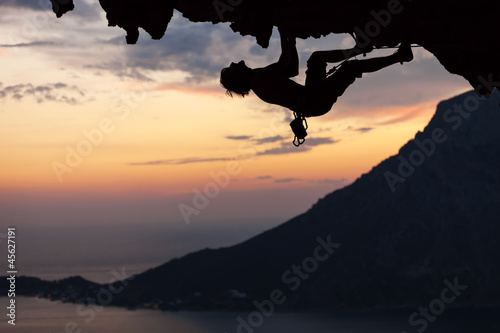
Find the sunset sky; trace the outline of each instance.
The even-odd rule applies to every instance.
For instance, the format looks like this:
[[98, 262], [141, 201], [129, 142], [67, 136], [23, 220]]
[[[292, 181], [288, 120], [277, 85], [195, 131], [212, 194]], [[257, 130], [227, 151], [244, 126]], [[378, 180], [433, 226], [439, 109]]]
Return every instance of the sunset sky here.
[[[433, 56], [421, 48], [414, 48], [415, 60], [402, 66], [398, 64], [377, 73], [365, 75], [349, 88], [327, 115], [309, 120], [309, 137], [301, 148], [292, 146], [291, 114], [288, 110], [262, 102], [252, 94], [244, 99], [227, 97], [218, 82], [220, 70], [231, 62], [245, 59], [250, 67], [266, 66], [279, 58], [279, 37], [275, 30], [269, 49], [262, 49], [253, 38], [233, 33], [227, 24], [215, 25], [189, 22], [176, 12], [163, 40], [154, 41], [142, 30], [137, 45], [126, 45], [124, 30], [109, 26], [97, 1], [77, 0], [75, 10], [58, 19], [50, 10], [50, 2], [42, 9], [38, 1], [0, 0], [0, 222], [1, 234], [8, 224], [32, 230], [45, 226], [90, 226], [161, 225], [164, 231], [184, 229], [199, 236], [202, 230], [222, 230], [225, 226], [244, 231], [236, 238], [210, 242], [184, 241], [190, 245], [176, 247], [174, 256], [202, 246], [229, 244], [284, 221], [306, 210], [322, 196], [348, 184], [386, 158], [392, 155], [430, 120], [439, 101], [471, 89], [463, 78], [448, 73]], [[312, 51], [350, 47], [354, 43], [349, 35], [331, 35], [321, 39], [297, 40], [301, 62], [299, 84], [304, 82], [305, 63]], [[179, 207], [194, 207], [195, 193], [212, 190], [209, 203], [186, 221]], [[226, 183], [214, 189], [213, 175], [229, 174], [228, 169], [233, 171]], [[376, 50], [369, 56], [383, 56], [395, 50]]]

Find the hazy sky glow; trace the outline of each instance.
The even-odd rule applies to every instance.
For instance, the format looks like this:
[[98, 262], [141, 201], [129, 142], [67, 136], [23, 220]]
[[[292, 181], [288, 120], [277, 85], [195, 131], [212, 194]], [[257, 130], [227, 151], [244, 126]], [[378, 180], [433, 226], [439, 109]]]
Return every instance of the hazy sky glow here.
[[[118, 28], [109, 28], [98, 1], [77, 0], [75, 10], [58, 19], [46, 8], [39, 8], [39, 1], [0, 1], [0, 152], [0, 226], [108, 224], [161, 222], [173, 228], [187, 227], [178, 208], [179, 203], [192, 205], [195, 188], [203, 191], [206, 185], [214, 182], [212, 175], [235, 167], [238, 171], [199, 214], [193, 217], [190, 228], [244, 219], [283, 221], [307, 209], [320, 197], [349, 183], [397, 150], [427, 124], [439, 101], [470, 89], [466, 81], [445, 71], [434, 57], [420, 48], [415, 49], [415, 61], [404, 66], [396, 65], [377, 73], [366, 75], [350, 88], [326, 116], [309, 120], [309, 136], [301, 148], [292, 146], [291, 114], [288, 110], [263, 103], [253, 95], [243, 99], [227, 97], [218, 82], [220, 70], [231, 62], [245, 59], [249, 66], [264, 66], [278, 59], [279, 41], [276, 30], [268, 49], [261, 49], [252, 38], [234, 34], [227, 25], [197, 24], [189, 22], [176, 13], [163, 40], [154, 42], [143, 30], [137, 45], [125, 45], [125, 31]], [[353, 46], [349, 36], [329, 36], [322, 39], [298, 40], [301, 59], [301, 75], [295, 80], [304, 83], [305, 62], [312, 51]], [[379, 56], [395, 50], [380, 50], [372, 53]]]

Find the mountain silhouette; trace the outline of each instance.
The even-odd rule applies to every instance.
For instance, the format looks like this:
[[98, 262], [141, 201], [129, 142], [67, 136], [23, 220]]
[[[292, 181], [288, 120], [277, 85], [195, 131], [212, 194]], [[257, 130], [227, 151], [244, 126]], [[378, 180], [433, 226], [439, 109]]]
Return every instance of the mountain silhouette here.
[[[385, 160], [351, 184], [322, 198], [308, 211], [275, 228], [234, 246], [217, 249], [205, 249], [168, 262], [138, 275], [124, 283], [126, 287], [113, 297], [111, 304], [130, 307], [151, 303], [165, 309], [253, 309], [256, 302], [275, 300], [280, 310], [312, 310], [346, 307], [418, 307], [442, 296], [445, 288], [456, 291], [451, 307], [483, 307], [500, 305], [500, 288], [497, 282], [500, 271], [500, 224], [500, 131], [500, 94], [496, 89], [489, 99], [481, 99], [472, 91], [439, 103], [435, 114], [426, 128], [401, 148], [398, 154]], [[73, 299], [89, 295], [89, 290], [97, 290], [95, 285], [87, 286], [80, 280], [75, 284], [75, 278], [45, 284], [19, 278], [19, 292], [26, 294], [63, 294], [66, 285], [71, 283]], [[83, 290], [80, 296], [74, 290], [76, 285]], [[112, 286], [101, 286], [110, 290]]]
[[[500, 271], [500, 224], [500, 131], [500, 94], [496, 89], [489, 99], [481, 99], [472, 91], [439, 103], [435, 114], [426, 128], [401, 148], [398, 154], [385, 160], [351, 184], [322, 198], [308, 211], [275, 228], [234, 246], [217, 249], [205, 249], [168, 262], [120, 283], [120, 292], [112, 297], [109, 304], [132, 307], [154, 304], [163, 309], [253, 309], [256, 302], [273, 302], [282, 310], [313, 310], [344, 307], [416, 307], [442, 296], [445, 288], [456, 291], [452, 307], [484, 307], [500, 305], [500, 288], [497, 281]], [[17, 293], [84, 302], [101, 290], [117, 290], [117, 285], [98, 285], [76, 277], [54, 282], [48, 282], [33, 278], [19, 277]]]
[[[312, 309], [338, 307], [411, 306], [425, 304], [439, 296], [445, 280], [468, 286], [454, 305], [459, 306], [499, 305], [500, 288], [497, 282], [500, 271], [500, 224], [500, 131], [500, 93], [496, 91], [489, 99], [479, 99], [472, 91], [440, 103], [434, 116], [426, 128], [400, 149], [399, 154], [384, 161], [350, 185], [319, 200], [310, 210], [282, 225], [235, 246], [214, 250], [204, 250], [170, 262], [137, 276], [122, 297], [136, 299], [192, 300], [196, 292], [202, 295], [198, 301], [200, 306], [205, 301], [222, 298], [233, 290], [246, 294], [248, 299], [234, 299], [235, 304], [250, 300], [268, 299], [272, 290], [281, 289], [287, 299], [283, 309]], [[292, 270], [293, 265], [302, 266], [303, 273], [316, 267], [311, 259], [319, 243], [318, 238], [338, 244], [325, 262], [317, 262], [317, 268], [305, 278]]]
[[[175, 9], [193, 22], [210, 22], [214, 23], [229, 22], [232, 30], [241, 34], [255, 36], [258, 44], [263, 47], [268, 47], [273, 27], [278, 26], [287, 29], [295, 36], [302, 38], [312, 37], [317, 38], [333, 33], [347, 33], [355, 35], [362, 43], [371, 44], [376, 47], [393, 47], [402, 42], [417, 43], [433, 54], [449, 72], [460, 75], [467, 80], [479, 95], [488, 95], [496, 87], [500, 87], [500, 39], [498, 14], [500, 10], [500, 2], [492, 0], [465, 1], [445, 0], [317, 0], [310, 1], [286, 0], [146, 0], [139, 1], [125, 0], [100, 0], [100, 4], [106, 12], [109, 26], [118, 26], [127, 31], [127, 43], [135, 44], [139, 37], [139, 28], [143, 28], [154, 39], [160, 39], [165, 33]], [[58, 17], [73, 9], [73, 0], [51, 0], [54, 11]]]

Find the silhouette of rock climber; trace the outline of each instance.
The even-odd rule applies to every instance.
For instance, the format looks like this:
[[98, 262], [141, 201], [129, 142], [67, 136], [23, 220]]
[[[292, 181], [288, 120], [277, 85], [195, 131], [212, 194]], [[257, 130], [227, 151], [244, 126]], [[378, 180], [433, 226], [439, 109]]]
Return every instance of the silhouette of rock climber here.
[[247, 96], [251, 89], [262, 101], [285, 107], [304, 117], [321, 116], [328, 112], [336, 101], [352, 83], [364, 73], [375, 72], [393, 64], [411, 61], [413, 57], [410, 44], [405, 43], [393, 54], [388, 56], [363, 60], [348, 60], [341, 64], [332, 75], [328, 76], [326, 71], [327, 63], [333, 63], [346, 60], [347, 55], [354, 56], [369, 52], [374, 48], [370, 46], [363, 48], [356, 47], [346, 50], [316, 51], [308, 58], [305, 85], [297, 83], [289, 78], [299, 75], [299, 61], [296, 47], [295, 38], [283, 29], [278, 29], [280, 33], [282, 53], [278, 61], [266, 67], [253, 69], [248, 67], [243, 60], [237, 63], [233, 63], [221, 71], [220, 83], [231, 97], [235, 94], [241, 97]]

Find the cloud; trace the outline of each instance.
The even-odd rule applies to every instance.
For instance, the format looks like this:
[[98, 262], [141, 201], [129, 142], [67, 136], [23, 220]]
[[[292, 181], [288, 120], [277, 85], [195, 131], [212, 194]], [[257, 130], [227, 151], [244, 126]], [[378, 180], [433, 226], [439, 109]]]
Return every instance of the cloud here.
[[324, 179], [315, 180], [311, 180], [308, 182], [319, 184], [325, 184], [337, 186], [343, 186], [347, 185], [350, 181], [349, 180], [345, 178], [337, 179], [326, 178]]
[[45, 1], [29, 0], [0, 0], [0, 7], [7, 7], [28, 8], [34, 10], [48, 10], [52, 8], [52, 6], [49, 0]]
[[[250, 67], [263, 67], [278, 60], [280, 50], [278, 34], [275, 30], [268, 49], [263, 49], [256, 45], [253, 37], [249, 36], [243, 37], [233, 32], [227, 24], [195, 23], [189, 21], [176, 12], [162, 40], [153, 40], [144, 32], [136, 45], [125, 45], [125, 33], [119, 29], [120, 35], [100, 42], [120, 48], [120, 63], [100, 60], [96, 59], [94, 64], [88, 64], [86, 68], [96, 68], [102, 70], [108, 70], [119, 77], [140, 80], [152, 79], [146, 71], [182, 71], [188, 75], [179, 79], [184, 81], [174, 83], [191, 89], [193, 83], [204, 83], [213, 84], [219, 77], [220, 70], [232, 62], [244, 59]], [[462, 78], [451, 76], [434, 57], [418, 59], [403, 66], [397, 64], [375, 73], [370, 73], [357, 80], [338, 100], [332, 111], [322, 118], [328, 120], [351, 117], [376, 118], [383, 114], [383, 108], [392, 107], [402, 107], [437, 100], [448, 94], [450, 87], [466, 87], [467, 83]], [[333, 35], [318, 39], [298, 40], [298, 48], [301, 52], [299, 75], [295, 80], [301, 84], [305, 80], [306, 61], [311, 52], [318, 49], [330, 49], [339, 47], [341, 38]], [[377, 57], [390, 52], [385, 50], [375, 50], [372, 56]]]
[[88, 64], [83, 66], [83, 68], [109, 71], [116, 76], [122, 78], [130, 78], [136, 80], [145, 82], [149, 82], [154, 81], [148, 74], [148, 72], [140, 68], [127, 66], [126, 64], [120, 61], [116, 60], [109, 60], [111, 61], [104, 62], [97, 64]]
[[231, 140], [241, 140], [245, 141], [248, 140], [252, 138], [252, 136], [248, 136], [243, 135], [239, 136], [227, 136], [224, 138]]
[[303, 179], [297, 178], [284, 178], [282, 179], [277, 179], [273, 182], [278, 183], [289, 183], [294, 182], [303, 181]]
[[282, 140], [286, 139], [279, 135], [271, 137], [270, 137], [258, 139], [256, 140], [257, 144], [273, 143], [275, 142], [284, 141]]
[[[122, 66], [115, 62], [109, 62], [86, 66], [90, 68], [109, 69], [113, 74], [123, 75], [122, 67], [139, 72], [145, 70], [156, 70], [160, 68], [165, 71], [180, 70], [190, 74], [188, 81], [195, 82], [200, 82], [217, 77], [221, 69], [227, 65], [223, 59], [225, 54], [220, 54], [216, 57], [213, 50], [215, 42], [213, 36], [227, 34], [224, 28], [206, 23], [195, 24], [191, 22], [187, 23], [177, 13], [169, 25], [166, 35], [160, 40], [153, 40], [148, 36], [139, 39], [136, 45], [127, 45], [124, 49], [125, 60]], [[101, 42], [114, 45], [124, 45], [125, 41], [124, 36]]]
[[[264, 150], [255, 154], [256, 156], [275, 155], [280, 155], [305, 152], [310, 151], [313, 147], [326, 144], [330, 144], [339, 142], [339, 140], [333, 140], [330, 138], [311, 138], [307, 140], [305, 144], [298, 148], [296, 147], [290, 142], [280, 137], [281, 139], [280, 146]], [[232, 161], [241, 159], [241, 157], [237, 158], [221, 157], [204, 158], [196, 157], [189, 157], [191, 158], [159, 160], [142, 162], [135, 162], [127, 163], [127, 165], [134, 166], [147, 166], [170, 165], [178, 165], [199, 163]], [[245, 140], [245, 136], [235, 136], [230, 139], [237, 140]], [[257, 178], [260, 179], [269, 179], [267, 178]], [[269, 175], [264, 177], [270, 177]]]
[[8, 48], [27, 47], [48, 46], [52, 46], [57, 44], [56, 43], [48, 41], [37, 41], [35, 42], [24, 43], [8, 44], [0, 44], [0, 47], [4, 48]]
[[[426, 114], [427, 111], [429, 107], [429, 105], [422, 105], [424, 106], [419, 106], [403, 110], [403, 112], [395, 113], [394, 117], [391, 119], [377, 123], [377, 125], [387, 125], [394, 124], [411, 120], [412, 119], [420, 117]], [[434, 105], [434, 103], [431, 104]]]
[[[325, 119], [336, 120], [355, 117], [373, 120], [382, 118], [386, 120], [393, 113], [396, 120], [401, 109], [404, 113], [408, 108], [421, 104], [435, 103], [449, 95], [451, 91], [460, 91], [468, 88], [467, 82], [461, 77], [449, 74], [435, 58], [431, 57], [411, 62], [402, 66], [397, 64], [374, 73], [370, 73], [355, 81], [338, 100], [329, 113], [324, 116]], [[412, 119], [409, 114], [406, 118], [402, 118], [398, 121], [406, 121]], [[414, 113], [413, 117], [418, 117], [418, 113]]]
[[229, 158], [186, 158], [184, 159], [180, 159], [160, 160], [143, 162], [139, 162], [127, 163], [127, 165], [134, 166], [147, 166], [168, 165], [178, 165], [198, 163], [208, 162], [231, 161], [235, 159]]
[[282, 142], [280, 146], [278, 147], [271, 148], [257, 153], [258, 156], [271, 155], [283, 155], [304, 152], [309, 151], [312, 149], [307, 145], [303, 145], [300, 147], [296, 147], [290, 142], [286, 143]]
[[234, 140], [240, 140], [245, 141], [252, 140], [254, 141], [256, 145], [262, 145], [268, 143], [273, 143], [283, 141], [285, 140], [285, 138], [279, 135], [274, 136], [265, 138], [255, 139], [254, 140], [252, 136], [240, 135], [242, 136], [226, 136], [227, 139]]
[[[316, 184], [321, 185], [332, 185], [336, 187], [342, 187], [350, 183], [350, 182], [347, 178], [335, 179], [328, 178], [322, 179], [315, 179], [307, 180], [307, 179], [288, 177], [290, 178], [285, 178], [275, 179], [274, 182], [277, 183], [287, 183], [298, 182], [307, 181], [307, 182]], [[265, 176], [261, 177], [256, 178], [260, 180], [267, 179], [273, 179], [273, 177], [271, 176]]]
[[41, 85], [34, 85], [30, 83], [26, 84], [20, 84], [9, 86], [4, 86], [0, 81], [0, 100], [13, 100], [20, 101], [26, 98], [34, 98], [38, 103], [47, 102], [60, 102], [74, 105], [84, 102], [85, 93], [83, 92], [75, 86], [69, 86], [64, 83], [57, 83]]
[[[125, 45], [125, 31], [117, 27], [113, 28], [106, 27], [104, 21], [97, 24], [86, 24], [89, 20], [79, 18], [86, 17], [104, 20], [104, 13], [96, 1], [80, 0], [75, 2], [76, 6], [75, 10], [67, 14], [67, 20], [58, 21], [50, 10], [50, 0], [0, 0], [0, 10], [11, 7], [24, 16], [18, 17], [23, 21], [32, 19], [33, 13], [27, 10], [46, 10], [43, 14], [51, 17], [46, 26], [40, 27], [40, 34], [52, 27], [52, 23], [64, 24], [56, 34], [60, 39], [66, 41], [63, 47], [39, 49], [58, 61], [72, 61], [68, 65], [108, 72], [120, 78], [164, 83], [155, 79], [151, 72], [181, 71], [187, 74], [172, 84], [195, 90], [193, 82], [204, 83], [221, 88], [213, 81], [218, 79], [220, 70], [233, 61], [245, 59], [250, 67], [263, 67], [278, 60], [280, 49], [278, 34], [275, 29], [268, 49], [263, 49], [256, 45], [254, 37], [248, 36], [243, 37], [233, 32], [228, 24], [194, 23], [189, 21], [176, 12], [162, 40], [152, 40], [143, 30], [137, 45]], [[449, 74], [434, 57], [420, 59], [403, 66], [397, 64], [378, 72], [364, 75], [353, 84], [338, 100], [332, 111], [321, 118], [328, 120], [351, 117], [376, 118], [383, 114], [382, 108], [390, 106], [406, 106], [441, 99], [449, 94], [450, 88], [468, 88], [467, 82], [460, 77]], [[310, 38], [306, 40], [298, 39], [297, 43], [301, 56], [300, 76], [293, 79], [302, 84], [305, 78], [306, 62], [309, 55], [315, 50], [339, 48], [342, 37], [337, 33], [318, 39]], [[15, 36], [24, 36], [6, 47], [51, 46], [51, 42], [31, 41], [17, 29]], [[381, 56], [384, 50], [375, 50], [372, 56]], [[19, 18], [9, 14], [9, 21], [15, 22]], [[97, 43], [101, 44], [93, 48], [87, 47]], [[69, 20], [76, 15], [79, 20]], [[97, 49], [102, 49], [100, 53], [93, 53]], [[100, 41], [93, 36], [99, 36]], [[87, 46], [79, 49], [80, 45]], [[46, 7], [39, 4], [46, 3]]]
[[[307, 179], [288, 177], [290, 178], [286, 178], [276, 179], [273, 181], [276, 183], [287, 183], [303, 181], [320, 185], [333, 185], [337, 187], [345, 186], [351, 182], [347, 179], [346, 178], [336, 179], [329, 178], [321, 179], [317, 179], [305, 180]], [[271, 176], [260, 176], [262, 177], [257, 177], [258, 180], [264, 180], [273, 179], [273, 177]]]
[[374, 129], [371, 127], [362, 127], [360, 128], [352, 129], [355, 131], [365, 133], [370, 131]]
[[332, 144], [340, 142], [340, 140], [334, 140], [328, 137], [322, 137], [318, 138], [312, 138], [306, 139], [306, 142], [308, 146], [317, 146], [327, 144]]
[[327, 137], [321, 138], [312, 138], [306, 139], [306, 143], [300, 146], [301, 147], [296, 147], [289, 142], [282, 141], [280, 146], [268, 149], [261, 152], [257, 153], [258, 156], [269, 155], [282, 155], [296, 153], [300, 153], [310, 151], [313, 147], [326, 144], [331, 144], [339, 142], [341, 140], [334, 140]]
[[[258, 50], [261, 46], [256, 46], [254, 37], [248, 36], [244, 37], [235, 33], [229, 28], [229, 24], [225, 23], [215, 25], [205, 22], [193, 23], [182, 17], [177, 11], [173, 16], [165, 35], [161, 40], [152, 40], [146, 33], [140, 37], [136, 45], [125, 45], [125, 33], [115, 38], [100, 40], [98, 43], [122, 47], [123, 65], [128, 68], [135, 68], [140, 71], [145, 70], [158, 70], [167, 71], [178, 70], [188, 73], [185, 83], [199, 83], [218, 79], [221, 69], [228, 66], [232, 62], [245, 59], [250, 66], [255, 67], [267, 66], [269, 63], [277, 61], [279, 54], [279, 41], [277, 40], [271, 50]], [[98, 65], [92, 64], [87, 67], [100, 66], [114, 72], [115, 68], [112, 63], [102, 63]]]
[[[56, 20], [56, 16], [52, 12], [52, 5], [50, 0], [0, 0], [0, 7], [7, 7], [19, 9], [29, 9], [37, 11], [50, 11], [50, 15]], [[102, 10], [98, 4], [92, 1], [88, 2], [83, 0], [79, 0], [75, 5], [75, 9], [66, 15], [78, 16], [87, 20], [85, 21], [94, 21], [100, 19], [101, 14]]]

